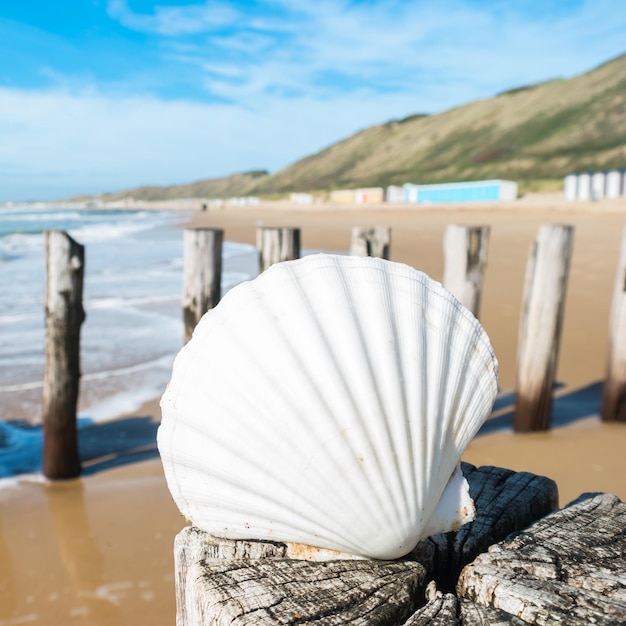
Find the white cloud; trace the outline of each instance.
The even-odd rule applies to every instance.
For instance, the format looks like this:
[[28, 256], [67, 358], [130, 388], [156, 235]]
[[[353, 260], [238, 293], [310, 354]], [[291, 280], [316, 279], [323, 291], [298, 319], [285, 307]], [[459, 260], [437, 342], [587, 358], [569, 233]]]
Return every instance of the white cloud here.
[[[228, 4], [191, 4], [185, 7], [156, 7], [151, 15], [134, 14], [123, 0], [111, 0], [110, 11], [126, 26], [175, 36], [202, 32], [206, 40], [186, 43], [184, 56], [177, 57], [206, 74], [201, 80], [209, 94], [238, 103], [265, 95], [311, 95], [322, 99], [363, 89], [382, 94], [391, 90], [407, 95], [420, 93], [438, 84], [474, 84], [476, 88], [470, 97], [487, 96], [511, 86], [576, 73], [623, 51], [623, 33], [626, 28], [626, 9], [616, 9], [613, 0], [588, 0], [579, 9], [557, 15], [544, 13], [537, 8], [524, 14], [516, 3], [498, 4], [496, 13], [490, 4], [470, 4], [463, 0], [446, 0], [439, 2], [377, 2], [355, 3], [324, 0], [295, 2], [282, 0], [263, 5], [269, 11], [262, 15], [254, 5], [244, 12]], [[163, 43], [175, 48], [181, 44], [182, 36]], [[456, 101], [442, 101], [435, 111], [454, 105]]]
[[226, 3], [211, 2], [180, 7], [156, 6], [153, 14], [141, 14], [133, 12], [129, 7], [126, 0], [109, 0], [107, 9], [109, 16], [117, 20], [123, 25], [131, 29], [144, 32], [149, 32], [167, 36], [176, 36], [193, 34], [205, 32], [214, 28], [230, 24], [239, 17], [239, 12]]
[[[67, 197], [77, 193], [114, 191], [144, 184], [165, 184], [180, 183], [242, 171], [262, 168], [277, 169], [383, 117], [397, 105], [391, 98], [363, 103], [356, 108], [352, 97], [323, 102], [307, 99], [268, 102], [264, 110], [178, 101], [167, 102], [151, 97], [110, 97], [96, 92], [36, 91], [0, 89], [0, 134], [4, 139], [0, 146], [0, 201]], [[411, 103], [405, 102], [401, 106], [404, 110]]]

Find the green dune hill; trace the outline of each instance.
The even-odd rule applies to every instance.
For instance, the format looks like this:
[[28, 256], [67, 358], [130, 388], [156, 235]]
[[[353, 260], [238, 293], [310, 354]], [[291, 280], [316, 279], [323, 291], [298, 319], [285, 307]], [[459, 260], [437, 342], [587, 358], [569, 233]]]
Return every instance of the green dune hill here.
[[392, 184], [446, 182], [498, 178], [518, 181], [521, 192], [558, 190], [562, 188], [563, 177], [570, 172], [626, 167], [626, 54], [589, 72], [567, 80], [561, 79], [510, 90], [488, 99], [480, 100], [434, 115], [416, 115], [367, 128], [317, 153], [306, 157], [271, 175], [260, 171], [201, 181], [193, 184], [167, 187], [145, 187], [102, 197], [110, 200], [132, 195], [135, 199], [152, 200], [192, 197], [218, 197], [256, 195], [273, 197], [290, 192], [311, 192], [354, 187], [386, 186]]

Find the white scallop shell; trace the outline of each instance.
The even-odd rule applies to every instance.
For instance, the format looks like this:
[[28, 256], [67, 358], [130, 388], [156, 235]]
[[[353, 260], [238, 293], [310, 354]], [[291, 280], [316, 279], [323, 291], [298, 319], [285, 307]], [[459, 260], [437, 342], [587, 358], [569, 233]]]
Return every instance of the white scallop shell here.
[[409, 552], [423, 536], [456, 528], [473, 517], [466, 483], [457, 469], [462, 453], [488, 415], [497, 391], [497, 363], [485, 332], [471, 313], [437, 282], [407, 266], [375, 258], [319, 254], [273, 266], [256, 279], [232, 289], [199, 323], [191, 340], [176, 357], [172, 378], [161, 402], [163, 417], [157, 439], [170, 491], [181, 512], [198, 527], [218, 537], [296, 542], [373, 558], [396, 558]]

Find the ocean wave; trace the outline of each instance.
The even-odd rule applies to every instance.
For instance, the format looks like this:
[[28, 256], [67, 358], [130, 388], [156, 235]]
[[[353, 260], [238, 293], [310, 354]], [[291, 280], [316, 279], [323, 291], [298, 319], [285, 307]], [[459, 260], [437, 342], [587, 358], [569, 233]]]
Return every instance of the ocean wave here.
[[225, 241], [222, 248], [222, 254], [224, 258], [228, 258], [241, 255], [248, 254], [257, 254], [257, 249], [255, 245], [242, 243], [237, 242]]
[[73, 210], [75, 211], [58, 212], [46, 211], [17, 213], [17, 212], [0, 215], [3, 222], [40, 222], [43, 220], [49, 221], [70, 220], [78, 220], [82, 218], [83, 214], [81, 212]]
[[40, 210], [21, 213], [0, 214], [0, 251], [14, 252], [20, 249], [41, 245], [42, 235], [45, 230], [56, 229], [66, 231], [80, 243], [88, 243], [100, 241], [106, 241], [178, 222], [184, 217], [180, 213], [169, 211], [127, 211], [57, 210]]
[[[81, 380], [86, 382], [102, 380], [113, 377], [126, 376], [147, 371], [154, 368], [171, 368], [174, 358], [173, 354], [167, 354], [147, 361], [127, 366], [88, 373], [81, 376]], [[43, 387], [43, 380], [39, 380], [15, 384], [0, 386], [0, 393], [8, 393], [35, 389]]]
[[12, 324], [14, 323], [32, 320], [43, 320], [43, 315], [41, 311], [39, 311], [35, 314], [28, 313], [18, 314], [8, 314], [0, 315], [0, 324]]
[[93, 298], [84, 300], [85, 308], [94, 310], [111, 309], [118, 309], [130, 307], [144, 306], [154, 304], [160, 304], [180, 301], [181, 297], [180, 294], [172, 294], [174, 295], [136, 297], [132, 298], [113, 297]]

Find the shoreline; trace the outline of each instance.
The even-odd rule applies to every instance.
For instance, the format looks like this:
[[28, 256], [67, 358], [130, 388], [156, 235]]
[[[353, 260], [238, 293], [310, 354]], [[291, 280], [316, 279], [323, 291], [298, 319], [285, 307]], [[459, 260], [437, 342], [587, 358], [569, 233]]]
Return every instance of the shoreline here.
[[433, 210], [443, 212], [465, 211], [470, 212], [496, 209], [501, 212], [508, 211], [527, 211], [535, 209], [569, 213], [623, 213], [626, 209], [626, 194], [618, 198], [591, 200], [565, 200], [562, 192], [543, 193], [539, 192], [528, 192], [514, 200], [500, 201], [447, 202], [435, 203], [391, 203], [387, 202], [369, 203], [361, 203], [351, 202], [339, 203], [318, 199], [310, 204], [298, 204], [288, 199], [272, 200], [259, 199], [259, 203], [250, 205], [236, 205], [216, 207], [207, 205], [214, 198], [183, 198], [168, 200], [153, 200], [111, 203], [96, 204], [92, 201], [65, 201], [18, 203], [1, 203], [0, 208], [11, 209], [39, 209], [43, 208], [60, 209], [64, 208], [91, 211], [176, 211], [201, 214], [226, 212], [287, 211], [315, 211], [328, 212], [343, 211], [364, 212], [377, 211], [428, 212]]

